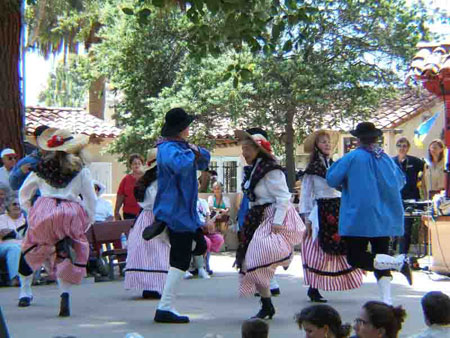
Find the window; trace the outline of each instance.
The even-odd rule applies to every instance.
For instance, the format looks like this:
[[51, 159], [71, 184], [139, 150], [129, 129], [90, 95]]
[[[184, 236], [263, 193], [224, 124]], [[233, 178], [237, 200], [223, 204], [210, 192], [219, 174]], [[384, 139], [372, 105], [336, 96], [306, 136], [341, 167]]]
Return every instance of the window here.
[[209, 168], [211, 170], [215, 170], [218, 174], [218, 180], [223, 184], [225, 193], [235, 193], [241, 191], [242, 171], [241, 161], [239, 157], [230, 157], [225, 156], [221, 157], [213, 157], [210, 163]]
[[227, 162], [223, 162], [223, 173], [224, 183], [223, 181], [225, 191], [231, 193], [237, 192], [237, 162], [235, 161], [225, 161]]

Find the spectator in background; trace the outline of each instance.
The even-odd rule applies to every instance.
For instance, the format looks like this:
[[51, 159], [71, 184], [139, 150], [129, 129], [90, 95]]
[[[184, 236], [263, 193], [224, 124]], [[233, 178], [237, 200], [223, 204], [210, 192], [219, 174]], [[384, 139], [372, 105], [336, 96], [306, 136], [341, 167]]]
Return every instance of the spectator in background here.
[[[12, 170], [9, 177], [9, 184], [13, 190], [19, 190], [25, 180], [31, 171], [35, 171], [38, 163], [41, 159], [43, 155], [45, 155], [46, 151], [41, 149], [38, 146], [32, 153], [19, 160]], [[35, 141], [42, 133], [42, 132], [49, 128], [48, 126], [42, 125], [35, 129], [34, 134]]]
[[9, 178], [12, 170], [17, 160], [17, 155], [15, 151], [13, 149], [9, 148], [4, 148], [0, 155], [3, 163], [3, 167], [0, 168], [0, 183], [2, 183], [6, 185], [11, 188], [9, 181]]
[[8, 271], [9, 280], [13, 283], [19, 284], [18, 279], [18, 270], [21, 251], [21, 243], [20, 239], [22, 238], [26, 223], [25, 218], [21, 210], [18, 198], [14, 193], [6, 199], [6, 205], [7, 213], [0, 216], [0, 258], [5, 258]]
[[[397, 141], [396, 145], [397, 149], [397, 156], [393, 157], [394, 162], [396, 163], [403, 172], [406, 178], [406, 183], [401, 191], [402, 200], [407, 200], [411, 199], [418, 200], [420, 199], [420, 192], [417, 184], [424, 167], [424, 162], [420, 159], [416, 157], [408, 155], [407, 154], [410, 148], [410, 141], [405, 137], [400, 137]], [[404, 233], [403, 237], [400, 237], [400, 254], [408, 254], [411, 241], [411, 232], [414, 219], [410, 217], [404, 217]]]
[[406, 316], [406, 311], [401, 306], [395, 307], [382, 302], [374, 301], [369, 301], [363, 305], [359, 317], [355, 319], [354, 329], [358, 338], [397, 338]]
[[0, 215], [4, 214], [6, 211], [6, 202], [7, 198], [10, 193], [11, 190], [10, 190], [9, 186], [1, 182], [0, 183]]
[[439, 139], [434, 139], [430, 144], [428, 148], [428, 152], [425, 161], [425, 166], [423, 175], [422, 186], [423, 193], [425, 199], [432, 199], [434, 195], [445, 189], [445, 160], [444, 151], [445, 147], [443, 142]]
[[244, 321], [241, 328], [242, 338], [268, 338], [269, 334], [269, 324], [265, 321], [261, 319], [257, 318], [253, 318]]
[[140, 210], [140, 207], [137, 202], [134, 195], [134, 188], [137, 182], [143, 175], [143, 166], [144, 160], [142, 156], [138, 154], [131, 154], [128, 160], [128, 163], [131, 168], [131, 174], [127, 174], [120, 183], [119, 188], [117, 194], [114, 215], [115, 220], [121, 220], [120, 211], [123, 205], [122, 214], [123, 212], [123, 219], [134, 219], [138, 214]]
[[439, 291], [431, 291], [424, 295], [421, 301], [425, 322], [428, 328], [422, 332], [412, 337], [413, 338], [450, 338], [450, 297]]
[[216, 181], [212, 186], [214, 194], [208, 197], [208, 202], [209, 208], [211, 212], [211, 217], [216, 217], [216, 228], [222, 233], [226, 232], [227, 228], [228, 228], [229, 214], [231, 204], [229, 198], [223, 195], [223, 186], [221, 182]]
[[111, 221], [114, 219], [113, 214], [113, 208], [111, 202], [101, 197], [107, 188], [99, 181], [93, 180], [94, 187], [97, 197], [95, 215], [95, 222], [102, 222]]

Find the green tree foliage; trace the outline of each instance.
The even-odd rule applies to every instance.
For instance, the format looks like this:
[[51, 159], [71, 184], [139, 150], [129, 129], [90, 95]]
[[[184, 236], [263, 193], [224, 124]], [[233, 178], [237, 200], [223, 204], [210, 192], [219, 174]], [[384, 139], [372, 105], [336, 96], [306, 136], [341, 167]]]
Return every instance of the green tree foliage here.
[[39, 102], [48, 106], [69, 107], [81, 107], [85, 106], [89, 87], [91, 82], [89, 62], [86, 56], [76, 55], [69, 55], [67, 62], [59, 61], [56, 66], [54, 72], [50, 73], [47, 83], [47, 87], [40, 93], [38, 98]]
[[124, 128], [124, 132], [110, 150], [116, 153], [120, 153], [124, 159], [131, 152], [145, 153], [154, 140], [152, 136], [152, 124], [156, 116], [155, 108], [147, 104], [149, 98], [158, 96], [163, 88], [171, 87], [175, 80], [177, 72], [185, 61], [187, 50], [186, 34], [189, 24], [184, 15], [177, 10], [170, 11], [163, 14], [154, 12], [145, 16], [145, 20], [138, 16], [132, 16], [124, 14], [119, 0], [113, 4], [103, 8], [101, 19], [103, 26], [100, 32], [103, 41], [93, 48], [96, 69], [108, 77], [110, 85], [120, 98], [115, 117], [119, 125]]

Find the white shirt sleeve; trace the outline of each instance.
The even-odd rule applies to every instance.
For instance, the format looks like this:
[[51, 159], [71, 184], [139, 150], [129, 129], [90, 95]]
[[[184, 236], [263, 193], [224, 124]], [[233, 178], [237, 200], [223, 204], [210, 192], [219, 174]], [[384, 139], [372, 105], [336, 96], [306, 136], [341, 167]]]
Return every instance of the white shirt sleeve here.
[[313, 175], [311, 175], [305, 174], [302, 180], [301, 192], [300, 199], [299, 211], [301, 214], [305, 214], [308, 216], [312, 209], [313, 209], [314, 195], [314, 180]]
[[214, 206], [214, 195], [210, 195], [209, 197], [208, 195], [208, 202], [209, 208], [213, 208]]
[[19, 202], [21, 206], [21, 208], [27, 211], [28, 212], [31, 207], [31, 202], [37, 191], [39, 187], [39, 178], [33, 171], [25, 180], [19, 191]]
[[267, 190], [275, 199], [275, 212], [273, 224], [276, 225], [282, 225], [284, 221], [289, 205], [291, 195], [287, 186], [286, 179], [284, 173], [280, 170], [271, 170], [265, 175], [264, 180]]
[[209, 205], [207, 201], [203, 199], [200, 199], [201, 202], [205, 211], [207, 217], [210, 216], [210, 209]]
[[80, 193], [83, 199], [82, 204], [88, 215], [91, 224], [93, 223], [95, 218], [95, 213], [97, 196], [96, 195], [93, 187], [92, 178], [89, 168], [83, 168], [80, 174], [81, 176], [81, 189]]

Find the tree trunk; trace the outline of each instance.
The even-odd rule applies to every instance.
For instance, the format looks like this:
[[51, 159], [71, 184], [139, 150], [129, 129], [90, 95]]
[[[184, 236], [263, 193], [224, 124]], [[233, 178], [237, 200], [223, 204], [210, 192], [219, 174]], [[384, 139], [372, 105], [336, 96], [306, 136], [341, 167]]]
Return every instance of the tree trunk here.
[[294, 117], [295, 111], [288, 111], [286, 116], [285, 137], [285, 147], [287, 178], [288, 186], [290, 191], [293, 192], [293, 188], [295, 184], [295, 153], [294, 155], [295, 147], [295, 136], [293, 126]]
[[21, 0], [2, 0], [0, 3], [0, 136], [0, 149], [7, 147], [13, 148], [19, 155], [23, 155], [23, 110], [20, 92], [19, 66], [20, 54], [21, 30], [22, 19], [21, 16]]
[[90, 114], [95, 116], [101, 119], [104, 119], [105, 101], [105, 76], [101, 76], [91, 83], [89, 90], [89, 99], [88, 110]]

